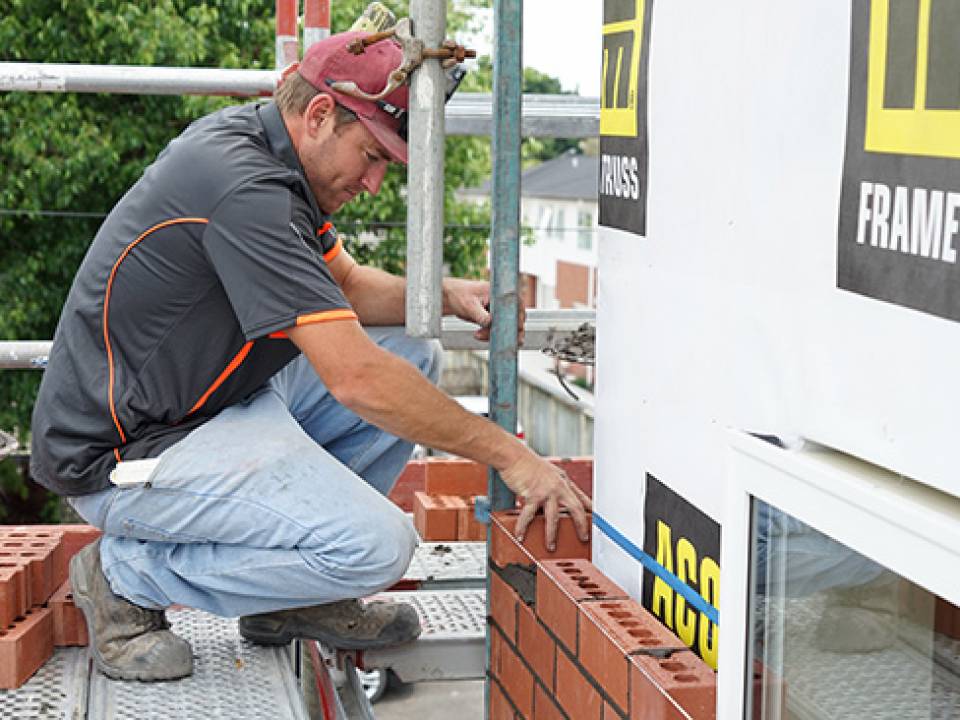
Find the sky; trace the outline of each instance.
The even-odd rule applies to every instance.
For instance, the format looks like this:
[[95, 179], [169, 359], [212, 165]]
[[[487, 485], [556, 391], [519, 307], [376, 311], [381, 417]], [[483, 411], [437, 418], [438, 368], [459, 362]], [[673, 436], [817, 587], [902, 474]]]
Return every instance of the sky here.
[[[526, 0], [523, 4], [523, 62], [525, 67], [531, 67], [560, 79], [563, 89], [571, 91], [579, 90], [581, 95], [598, 97], [600, 93], [602, 1], [598, 0]], [[475, 41], [481, 54], [489, 54], [493, 43], [493, 11], [483, 11], [487, 16], [485, 23], [486, 30]]]

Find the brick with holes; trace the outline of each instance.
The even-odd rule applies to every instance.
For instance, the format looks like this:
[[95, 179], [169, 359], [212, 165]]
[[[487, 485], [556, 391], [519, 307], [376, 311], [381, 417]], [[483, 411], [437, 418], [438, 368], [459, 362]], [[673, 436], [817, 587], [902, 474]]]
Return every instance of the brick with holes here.
[[22, 685], [53, 655], [53, 622], [52, 611], [47, 608], [33, 608], [11, 626], [0, 631], [0, 689], [15, 689]]
[[614, 599], [627, 599], [627, 593], [603, 574], [588, 560], [569, 559], [565, 560], [542, 560], [537, 564], [536, 603], [537, 615], [546, 627], [576, 656], [577, 648], [580, 603]]
[[651, 614], [637, 602], [631, 599], [621, 599], [582, 604], [579, 628], [579, 657], [583, 666], [599, 685], [604, 688], [623, 713], [628, 711], [630, 664], [628, 655], [642, 651], [663, 651], [686, 649], [683, 643]]
[[417, 491], [414, 495], [414, 524], [422, 539], [428, 541], [456, 541], [458, 528], [458, 513], [463, 504], [463, 499], [452, 496], [435, 496]]
[[[525, 539], [521, 544], [516, 536], [516, 526], [519, 515], [518, 510], [508, 510], [491, 513], [491, 558], [498, 567], [504, 567], [509, 564], [521, 564], [532, 565], [539, 559], [589, 559], [591, 552], [590, 541], [583, 542], [579, 539], [573, 520], [568, 513], [562, 512], [559, 519], [556, 550], [552, 552], [548, 551], [545, 545], [545, 519], [543, 515], [536, 516], [528, 527]], [[588, 512], [586, 519], [588, 527], [592, 518]]]
[[631, 689], [630, 720], [673, 720], [688, 717], [697, 720], [714, 720], [716, 716], [716, 673], [701, 659], [690, 651], [675, 652], [668, 658], [658, 658], [647, 655], [631, 655]]
[[73, 602], [72, 590], [69, 579], [62, 584], [49, 600], [49, 607], [53, 611], [54, 625], [54, 643], [56, 647], [86, 646], [89, 642], [86, 622], [82, 612]]

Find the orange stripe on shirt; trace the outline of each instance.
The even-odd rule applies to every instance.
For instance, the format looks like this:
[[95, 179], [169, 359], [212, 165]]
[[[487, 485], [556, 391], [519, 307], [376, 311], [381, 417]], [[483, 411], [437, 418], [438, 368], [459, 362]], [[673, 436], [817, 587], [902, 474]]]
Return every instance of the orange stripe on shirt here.
[[342, 240], [338, 238], [336, 243], [333, 248], [326, 252], [323, 256], [324, 261], [327, 263], [331, 262], [333, 259], [339, 255], [343, 248]]
[[296, 326], [300, 326], [317, 323], [341, 320], [357, 320], [357, 314], [352, 310], [340, 309], [320, 312], [299, 316], [296, 321]]
[[243, 362], [249, 353], [253, 345], [253, 341], [247, 341], [213, 383], [194, 405], [187, 414], [189, 416], [201, 408], [209, 398]]
[[[144, 232], [126, 247], [112, 267], [107, 283], [105, 291], [103, 314], [103, 332], [108, 364], [108, 401], [110, 412], [122, 444], [126, 444], [126, 436], [119, 421], [115, 408], [114, 391], [115, 374], [112, 348], [109, 335], [109, 308], [113, 282], [120, 265], [134, 247], [153, 232], [166, 227], [179, 224], [206, 224], [210, 221], [205, 218], [194, 218], [189, 217], [168, 220], [153, 226]], [[119, 461], [119, 451], [115, 449], [115, 455]]]

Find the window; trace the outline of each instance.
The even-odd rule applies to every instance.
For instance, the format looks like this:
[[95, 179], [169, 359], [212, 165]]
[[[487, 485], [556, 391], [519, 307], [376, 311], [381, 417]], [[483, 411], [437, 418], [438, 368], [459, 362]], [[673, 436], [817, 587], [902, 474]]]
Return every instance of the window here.
[[797, 519], [755, 498], [752, 502], [751, 553], [752, 592], [748, 606], [748, 663], [754, 667], [754, 686], [745, 693], [746, 717], [755, 720], [888, 720], [951, 718], [960, 716], [960, 610], [863, 555], [817, 531]]
[[593, 239], [595, 231], [593, 225], [594, 217], [591, 212], [580, 210], [578, 214], [577, 247], [583, 250], [591, 250], [593, 246]]

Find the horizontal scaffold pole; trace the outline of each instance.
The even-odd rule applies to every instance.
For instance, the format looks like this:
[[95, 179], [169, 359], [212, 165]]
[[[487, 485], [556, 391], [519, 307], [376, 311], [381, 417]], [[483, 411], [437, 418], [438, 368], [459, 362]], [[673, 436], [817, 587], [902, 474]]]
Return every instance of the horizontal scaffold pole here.
[[[106, 65], [58, 64], [12, 62], [0, 62], [0, 91], [104, 93], [153, 95], [214, 95], [244, 97], [272, 96], [279, 74], [274, 70], [262, 70]], [[521, 124], [521, 135], [528, 137], [555, 137], [576, 138], [597, 136], [599, 129], [599, 99], [568, 95], [528, 95], [523, 96]], [[448, 135], [490, 135], [492, 126], [493, 102], [491, 93], [457, 93], [446, 106], [446, 131]]]
[[[527, 310], [522, 350], [539, 350], [552, 345], [571, 335], [584, 323], [595, 323], [595, 310], [537, 310]], [[51, 347], [51, 341], [0, 341], [0, 369], [41, 369], [45, 367]], [[442, 322], [441, 339], [444, 348], [452, 350], [477, 349], [490, 349], [487, 343], [476, 340], [473, 336], [478, 327], [471, 323], [447, 316]]]

